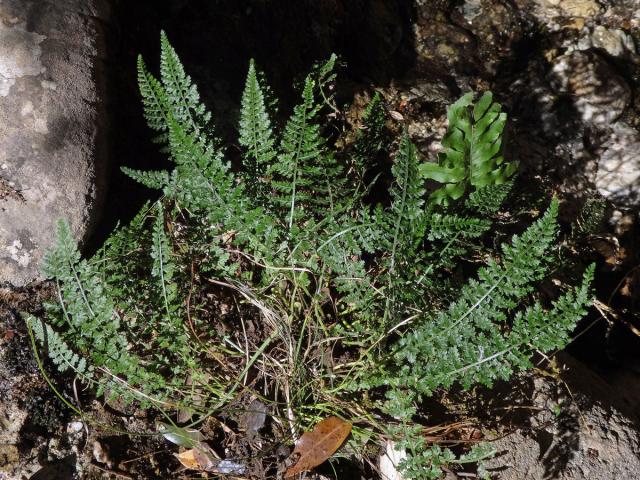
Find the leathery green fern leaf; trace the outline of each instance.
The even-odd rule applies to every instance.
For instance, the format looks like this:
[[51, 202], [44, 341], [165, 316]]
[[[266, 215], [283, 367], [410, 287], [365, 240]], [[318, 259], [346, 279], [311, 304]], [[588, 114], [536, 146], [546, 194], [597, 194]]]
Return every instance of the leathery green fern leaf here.
[[485, 92], [474, 105], [474, 94], [470, 91], [449, 107], [447, 114], [449, 125], [447, 133], [442, 142], [444, 150], [440, 155], [438, 164], [428, 163], [421, 165], [421, 173], [424, 178], [433, 180], [444, 185], [432, 193], [431, 199], [436, 203], [445, 205], [462, 197], [469, 188], [480, 189], [487, 186], [505, 183], [515, 172], [518, 165], [514, 162], [506, 162], [500, 154], [502, 143], [502, 135], [507, 116], [501, 109], [501, 105], [493, 100], [492, 92]]

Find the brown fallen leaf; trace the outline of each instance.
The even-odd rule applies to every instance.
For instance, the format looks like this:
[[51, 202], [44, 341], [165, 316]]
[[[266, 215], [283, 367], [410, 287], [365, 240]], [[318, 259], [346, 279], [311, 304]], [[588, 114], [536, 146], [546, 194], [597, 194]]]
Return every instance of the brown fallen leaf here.
[[177, 454], [176, 456], [182, 465], [186, 468], [191, 470], [208, 471], [212, 471], [219, 460], [216, 454], [208, 445], [200, 442], [196, 447]]
[[213, 449], [203, 442], [199, 442], [195, 447], [175, 455], [183, 466], [187, 469], [192, 470], [197, 470], [201, 472], [209, 472], [227, 475], [244, 475], [246, 471], [246, 466], [243, 462], [230, 459], [220, 459]]
[[297, 462], [287, 469], [284, 478], [290, 478], [297, 474], [310, 470], [319, 465], [332, 456], [339, 448], [351, 432], [352, 425], [336, 417], [330, 417], [317, 424], [311, 432], [305, 432], [296, 443], [292, 456], [298, 456]]

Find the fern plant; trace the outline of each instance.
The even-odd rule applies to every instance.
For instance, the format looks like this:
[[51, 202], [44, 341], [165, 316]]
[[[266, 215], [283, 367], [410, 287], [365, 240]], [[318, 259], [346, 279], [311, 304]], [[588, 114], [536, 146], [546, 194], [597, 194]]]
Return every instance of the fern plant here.
[[447, 204], [462, 197], [472, 187], [479, 188], [506, 182], [515, 172], [518, 165], [514, 162], [505, 162], [501, 154], [502, 134], [506, 121], [506, 114], [501, 111], [501, 105], [493, 101], [492, 93], [486, 92], [474, 103], [474, 94], [470, 91], [449, 107], [447, 114], [449, 125], [448, 130], [442, 141], [444, 149], [437, 164], [425, 163], [420, 166], [423, 177], [445, 184], [431, 194], [432, 201], [442, 204]]
[[[395, 149], [387, 139], [383, 101], [375, 95], [363, 115], [363, 128], [351, 136], [356, 142], [340, 148], [324, 135], [325, 106], [330, 104], [336, 57], [318, 66], [304, 81], [300, 102], [285, 121], [272, 116], [265, 81], [251, 61], [241, 102], [239, 133], [243, 167], [239, 173], [232, 171], [199, 94], [163, 32], [159, 79], [139, 59], [138, 74], [146, 119], [173, 162], [173, 171], [142, 172], [124, 169], [134, 179], [164, 194], [155, 205], [146, 205], [129, 226], [118, 228], [94, 258], [82, 260], [66, 224], [61, 223], [57, 246], [46, 258], [45, 273], [57, 283], [60, 303], [49, 306], [46, 320], [29, 319], [29, 324], [60, 370], [74, 369], [81, 378], [105, 391], [166, 410], [176, 410], [203, 418], [213, 412], [233, 417], [245, 396], [269, 400], [283, 439], [328, 415], [360, 419], [352, 442], [369, 443], [376, 431], [394, 435], [410, 454], [405, 466], [406, 478], [431, 478], [440, 471], [437, 462], [456, 463], [450, 452], [430, 448], [420, 437], [419, 399], [457, 384], [465, 388], [509, 377], [515, 369], [528, 368], [532, 352], [561, 348], [589, 304], [592, 269], [586, 270], [582, 283], [549, 305], [539, 300], [536, 286], [552, 272], [551, 253], [557, 241], [557, 201], [540, 219], [496, 253], [484, 241], [511, 188], [515, 164], [498, 156], [505, 117], [488, 92], [473, 105], [473, 94], [467, 94], [448, 110], [450, 124], [439, 166], [423, 162], [408, 135], [403, 133]], [[373, 204], [366, 199], [368, 173], [384, 155], [392, 157], [390, 189], [377, 195], [389, 201]], [[382, 411], [396, 418], [391, 427], [378, 424]], [[429, 195], [426, 178], [445, 184]], [[452, 275], [466, 265], [468, 274]], [[477, 258], [470, 270], [469, 255]]]

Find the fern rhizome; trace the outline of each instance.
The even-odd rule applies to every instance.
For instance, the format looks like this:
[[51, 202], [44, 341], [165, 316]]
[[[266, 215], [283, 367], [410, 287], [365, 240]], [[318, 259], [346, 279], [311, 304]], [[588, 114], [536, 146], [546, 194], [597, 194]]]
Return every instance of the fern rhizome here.
[[[210, 415], [238, 419], [244, 407], [257, 399], [266, 405], [273, 435], [286, 443], [325, 416], [336, 415], [354, 423], [349, 452], [363, 454], [361, 447], [391, 436], [409, 455], [403, 464], [406, 478], [434, 478], [451, 453], [428, 445], [420, 431], [428, 417], [420, 412], [421, 399], [454, 386], [465, 388], [508, 378], [516, 370], [528, 368], [533, 354], [562, 348], [590, 303], [591, 267], [584, 274], [582, 283], [551, 301], [541, 299], [536, 286], [551, 273], [557, 237], [557, 200], [553, 200], [537, 221], [496, 251], [482, 247], [510, 191], [516, 166], [499, 155], [506, 116], [488, 92], [475, 101], [469, 92], [448, 109], [449, 127], [438, 164], [422, 161], [406, 133], [395, 143], [385, 128], [385, 108], [379, 95], [372, 97], [350, 145], [336, 149], [323, 128], [327, 107], [333, 107], [334, 58], [314, 69], [303, 82], [300, 101], [285, 123], [272, 118], [267, 85], [251, 61], [242, 98], [238, 142], [242, 152], [242, 168], [232, 168], [196, 88], [163, 33], [159, 79], [153, 76], [140, 58], [138, 75], [146, 119], [173, 161], [172, 171], [124, 171], [143, 185], [162, 191], [161, 199], [144, 207], [129, 225], [117, 229], [94, 258], [82, 259], [67, 225], [60, 221], [57, 247], [46, 256], [45, 274], [56, 283], [59, 303], [47, 306], [46, 319], [28, 318], [29, 326], [60, 370], [70, 370], [105, 397], [118, 397], [160, 410], [173, 421], [186, 418], [194, 426]], [[386, 188], [366, 174], [381, 155], [389, 157], [391, 184]], [[383, 189], [381, 205], [368, 202], [370, 188]], [[427, 192], [428, 179], [441, 185]]]

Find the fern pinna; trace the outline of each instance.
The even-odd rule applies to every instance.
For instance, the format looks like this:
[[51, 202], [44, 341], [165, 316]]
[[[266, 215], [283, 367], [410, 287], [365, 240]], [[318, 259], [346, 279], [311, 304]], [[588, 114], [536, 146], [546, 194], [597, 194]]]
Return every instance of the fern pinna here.
[[[592, 269], [587, 269], [580, 285], [561, 294], [555, 302], [543, 303], [536, 294], [538, 284], [551, 273], [550, 254], [557, 240], [557, 203], [555, 199], [541, 218], [496, 253], [486, 239], [512, 187], [516, 165], [499, 155], [506, 116], [488, 92], [474, 102], [474, 94], [466, 94], [448, 110], [449, 127], [438, 164], [423, 161], [406, 132], [394, 146], [385, 124], [385, 107], [381, 96], [375, 95], [363, 114], [363, 127], [342, 147], [325, 137], [326, 106], [333, 105], [334, 55], [305, 78], [300, 101], [287, 119], [273, 117], [265, 80], [252, 60], [241, 101], [238, 141], [243, 167], [233, 171], [197, 90], [163, 32], [159, 79], [150, 72], [141, 57], [138, 62], [138, 78], [147, 122], [173, 163], [172, 171], [123, 171], [142, 184], [162, 191], [162, 199], [143, 208], [130, 225], [117, 229], [94, 258], [82, 260], [67, 225], [61, 222], [57, 246], [46, 258], [45, 273], [57, 286], [59, 303], [49, 306], [45, 323], [30, 316], [29, 325], [61, 371], [71, 369], [102, 392], [203, 417], [222, 410], [231, 417], [241, 393], [271, 402], [272, 413], [287, 436], [308, 426], [321, 415], [358, 416], [371, 433], [381, 428], [374, 420], [380, 412], [390, 414], [398, 428], [385, 432], [403, 441], [409, 456], [405, 466], [406, 478], [433, 478], [441, 462], [451, 462], [451, 452], [427, 447], [420, 435], [419, 399], [458, 384], [465, 388], [507, 377], [516, 369], [528, 368], [532, 352], [561, 349], [589, 304]], [[382, 182], [371, 184], [371, 170], [384, 170], [377, 158], [389, 161], [390, 188], [375, 194], [380, 204], [366, 201], [369, 188], [382, 188]], [[429, 192], [427, 179], [443, 184]], [[362, 418], [364, 395], [369, 412]], [[469, 255], [475, 255], [474, 268], [469, 268]]]

